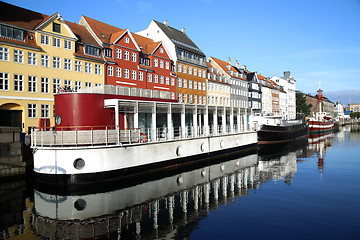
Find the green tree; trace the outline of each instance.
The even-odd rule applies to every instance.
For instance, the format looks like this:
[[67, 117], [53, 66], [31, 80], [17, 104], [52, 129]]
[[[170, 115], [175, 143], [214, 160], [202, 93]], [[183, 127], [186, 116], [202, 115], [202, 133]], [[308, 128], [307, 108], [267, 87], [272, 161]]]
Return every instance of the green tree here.
[[354, 112], [350, 113], [350, 115], [351, 118], [355, 118], [359, 119], [360, 117], [360, 112]]
[[306, 104], [305, 96], [304, 93], [300, 92], [297, 92], [296, 95], [296, 109], [297, 113], [302, 113], [306, 115], [310, 115], [310, 110], [312, 106], [312, 104]]

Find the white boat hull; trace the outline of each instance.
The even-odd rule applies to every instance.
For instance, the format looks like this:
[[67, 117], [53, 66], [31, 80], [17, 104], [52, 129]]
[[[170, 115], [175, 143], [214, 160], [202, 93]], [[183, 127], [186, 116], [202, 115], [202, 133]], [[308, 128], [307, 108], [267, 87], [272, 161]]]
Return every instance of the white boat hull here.
[[[139, 167], [149, 166], [156, 164], [164, 163], [172, 159], [176, 165], [176, 159], [181, 159], [205, 154], [209, 154], [239, 148], [245, 148], [249, 146], [257, 144], [257, 136], [256, 132], [245, 132], [247, 133], [233, 134], [222, 136], [216, 136], [177, 140], [162, 142], [155, 142], [153, 143], [110, 146], [94, 146], [72, 147], [43, 147], [34, 149], [34, 170], [36, 174], [45, 175], [81, 175], [88, 174], [103, 173], [120, 170], [124, 170]], [[76, 161], [80, 159], [83, 162], [77, 166]]]

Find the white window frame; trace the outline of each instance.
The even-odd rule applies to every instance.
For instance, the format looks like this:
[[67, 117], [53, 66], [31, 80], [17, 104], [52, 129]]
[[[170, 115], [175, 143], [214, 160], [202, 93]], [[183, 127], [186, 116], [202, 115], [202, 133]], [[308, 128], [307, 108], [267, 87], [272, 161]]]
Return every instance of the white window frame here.
[[158, 59], [154, 58], [154, 62], [153, 60], [154, 64], [154, 67], [158, 67]]
[[92, 63], [86, 62], [85, 63], [85, 73], [87, 73], [91, 74], [92, 72]]
[[113, 76], [113, 67], [112, 66], [108, 66], [108, 76]]
[[49, 118], [50, 116], [50, 105], [48, 104], [41, 104], [41, 118]]
[[132, 53], [131, 56], [132, 54], [132, 62], [136, 62], [136, 53]]
[[14, 91], [17, 92], [23, 92], [24, 86], [23, 75], [21, 74], [14, 74]]
[[64, 70], [71, 71], [72, 69], [72, 60], [70, 59], [64, 58]]
[[130, 61], [129, 60], [129, 51], [124, 51], [124, 60]]
[[50, 40], [48, 35], [41, 34], [41, 44], [44, 45], [49, 45], [49, 42]]
[[0, 47], [0, 61], [9, 61], [9, 48], [4, 47]]
[[124, 41], [125, 43], [129, 43], [129, 38], [128, 37], [124, 37]]
[[102, 73], [101, 69], [101, 65], [99, 64], [95, 64], [95, 74], [97, 75], [101, 75]]
[[37, 91], [37, 77], [35, 76], [29, 75], [28, 78], [28, 92], [31, 93], [36, 93]]
[[139, 71], [139, 78], [138, 76], [139, 81], [143, 81], [143, 72]]
[[53, 93], [58, 93], [61, 87], [61, 80], [57, 78], [53, 78]]
[[41, 77], [41, 93], [48, 94], [49, 94], [49, 78], [47, 77]]
[[37, 104], [33, 104], [29, 103], [28, 106], [28, 118], [37, 118]]
[[32, 52], [28, 52], [28, 65], [31, 65], [36, 66], [37, 64], [37, 54]]
[[61, 39], [56, 37], [53, 37], [53, 45], [52, 46], [54, 47], [61, 48]]
[[175, 78], [171, 78], [171, 86], [175, 86]]
[[61, 69], [61, 58], [59, 57], [53, 56], [53, 68], [56, 69]]
[[72, 42], [69, 40], [64, 39], [64, 49], [72, 50]]
[[169, 68], [170, 65], [168, 61], [165, 61], [165, 69], [169, 70], [170, 66]]
[[75, 71], [78, 72], [82, 72], [82, 62], [78, 60], [75, 60]]
[[124, 69], [124, 77], [125, 79], [129, 79], [129, 69]]
[[177, 64], [177, 72], [180, 73], [181, 73], [182, 68], [181, 64]]
[[116, 51], [116, 58], [121, 59], [122, 59], [122, 49], [117, 48]]
[[162, 60], [160, 60], [159, 66], [160, 68], [164, 68], [164, 61]]
[[80, 81], [75, 81], [75, 91], [76, 91], [82, 88], [82, 82]]
[[158, 75], [154, 74], [154, 83], [158, 83]]
[[44, 67], [49, 68], [49, 56], [44, 54], [41, 54], [41, 66]]
[[20, 63], [22, 64], [24, 60], [24, 54], [23, 50], [15, 49], [14, 50], [14, 63]]
[[120, 67], [117, 67], [116, 70], [116, 77], [122, 78], [121, 77], [122, 74], [120, 73], [122, 72]]
[[147, 78], [148, 82], [152, 82], [152, 74], [150, 73], [148, 73]]
[[131, 73], [132, 77], [131, 75], [132, 79], [132, 80], [136, 80], [137, 78], [137, 74], [136, 70], [132, 70]]

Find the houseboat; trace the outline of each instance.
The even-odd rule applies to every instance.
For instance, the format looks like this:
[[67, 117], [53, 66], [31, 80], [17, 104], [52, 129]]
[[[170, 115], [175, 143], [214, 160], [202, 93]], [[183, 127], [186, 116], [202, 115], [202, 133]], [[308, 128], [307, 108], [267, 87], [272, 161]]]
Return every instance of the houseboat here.
[[281, 144], [288, 143], [302, 139], [306, 138], [308, 130], [308, 125], [303, 115], [298, 115], [296, 119], [292, 120], [282, 120], [277, 124], [265, 124], [261, 125], [260, 130], [256, 133], [258, 133], [258, 142], [259, 146], [264, 145]]
[[250, 128], [247, 114], [251, 114], [247, 109], [228, 107], [220, 107], [196, 104], [184, 104], [171, 99], [169, 92], [105, 85], [82, 89], [76, 92], [64, 92], [55, 95], [55, 126], [48, 128], [41, 127], [32, 131], [31, 140], [31, 145], [33, 149], [35, 178], [40, 181], [68, 184], [86, 183], [117, 178], [122, 176], [141, 173], [165, 167], [172, 168], [179, 165], [191, 163], [193, 159], [217, 155], [229, 152], [247, 151], [256, 147], [257, 143], [257, 133]]
[[334, 119], [327, 113], [323, 111], [323, 102], [322, 104], [323, 98], [323, 92], [320, 88], [317, 92], [317, 99], [318, 111], [311, 118], [310, 116], [308, 124], [309, 126], [309, 132], [310, 134], [314, 134], [324, 132], [333, 131], [334, 127]]

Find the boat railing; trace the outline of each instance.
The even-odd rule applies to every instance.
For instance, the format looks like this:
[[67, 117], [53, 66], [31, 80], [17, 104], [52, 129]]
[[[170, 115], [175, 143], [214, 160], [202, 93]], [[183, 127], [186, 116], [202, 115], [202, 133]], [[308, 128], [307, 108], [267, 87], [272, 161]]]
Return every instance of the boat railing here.
[[142, 129], [140, 128], [120, 129], [113, 126], [96, 126], [88, 127], [84, 126], [78, 127], [69, 127], [63, 128], [57, 127], [56, 130], [52, 128], [46, 131], [45, 129], [32, 129], [31, 134], [31, 147], [47, 147], [82, 146], [113, 145], [136, 144], [141, 143], [170, 141], [180, 139], [186, 139], [211, 136], [217, 136], [240, 133], [250, 129], [243, 126], [229, 125], [221, 126], [200, 126], [196, 127], [192, 126], [178, 127], [173, 127], [169, 128], [165, 127], [160, 127], [155, 129], [149, 128]]

